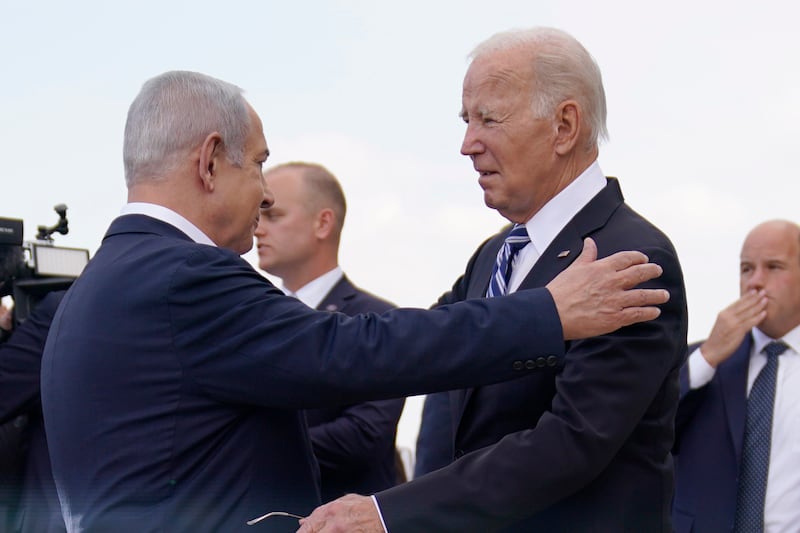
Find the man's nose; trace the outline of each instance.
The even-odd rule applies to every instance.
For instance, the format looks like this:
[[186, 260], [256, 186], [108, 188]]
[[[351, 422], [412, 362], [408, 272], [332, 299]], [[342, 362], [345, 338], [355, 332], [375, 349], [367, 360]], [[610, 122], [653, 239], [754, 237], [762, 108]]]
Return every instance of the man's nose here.
[[746, 289], [751, 290], [751, 289], [758, 290], [762, 289], [764, 285], [764, 268], [756, 267], [748, 278], [746, 282]]
[[471, 156], [483, 151], [483, 146], [479, 139], [474, 127], [468, 122], [461, 148], [461, 155]]
[[262, 202], [260, 208], [265, 209], [271, 207], [274, 203], [275, 199], [273, 194], [266, 182], [262, 180], [262, 187], [263, 193]]
[[266, 232], [265, 229], [265, 225], [263, 216], [263, 212], [259, 219], [259, 221], [254, 232], [254, 237], [259, 238], [265, 236]]

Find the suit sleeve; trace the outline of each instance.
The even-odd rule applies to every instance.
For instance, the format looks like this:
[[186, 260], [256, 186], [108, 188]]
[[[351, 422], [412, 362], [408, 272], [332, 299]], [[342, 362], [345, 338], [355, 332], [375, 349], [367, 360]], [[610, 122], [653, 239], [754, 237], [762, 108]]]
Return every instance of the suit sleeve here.
[[[451, 463], [454, 455], [453, 444], [453, 421], [449, 396], [449, 391], [427, 394], [424, 403], [416, 446], [416, 460], [414, 468], [414, 477], [418, 477], [443, 467]], [[432, 307], [452, 304], [467, 299], [468, 285], [466, 280], [471, 278], [476, 263], [485, 246], [490, 242], [491, 238], [484, 241], [473, 254], [468, 263], [464, 274], [457, 279], [450, 290], [442, 295]]]
[[[562, 357], [565, 347], [560, 321], [551, 294], [543, 288], [491, 300], [472, 300], [430, 310], [403, 308], [349, 317], [342, 314], [314, 311], [295, 299], [286, 297], [237, 256], [235, 269], [224, 251], [204, 248], [193, 253], [171, 274], [167, 298], [170, 320], [163, 328], [171, 331], [174, 349], [188, 387], [223, 402], [244, 403], [290, 409], [318, 407], [400, 397], [512, 379], [538, 370], [528, 368], [517, 358], [520, 346], [535, 345], [537, 355]], [[209, 301], [218, 302], [213, 306], [197, 304]], [[208, 331], [214, 331], [213, 342], [209, 341]]]
[[314, 453], [321, 465], [332, 471], [356, 467], [374, 459], [375, 454], [389, 445], [393, 445], [397, 424], [404, 406], [405, 398], [388, 400], [365, 402], [349, 406], [334, 420], [309, 427], [309, 433], [313, 442]]
[[47, 295], [36, 307], [27, 320], [20, 324], [6, 342], [0, 344], [0, 417], [0, 422], [5, 422], [19, 415], [40, 407], [40, 379], [41, 359], [51, 322], [63, 295], [63, 291], [58, 291]]
[[[618, 453], [635, 453], [662, 462], [669, 452], [673, 436], [654, 432], [652, 438], [640, 434], [638, 439], [650, 442], [647, 450], [628, 450], [632, 433], [649, 431], [637, 425], [658, 394], [664, 394], [662, 387], [666, 380], [673, 380], [674, 386], [665, 388], [672, 406], [678, 397], [677, 372], [686, 350], [686, 308], [681, 271], [673, 250], [645, 249], [645, 253], [665, 270], [662, 277], [643, 286], [667, 288], [672, 296], [658, 319], [624, 328], [610, 334], [572, 343], [566, 356], [564, 369], [556, 379], [556, 391], [551, 410], [541, 417], [535, 427], [505, 436], [495, 445], [467, 454], [449, 466], [401, 486], [379, 493], [377, 497], [389, 533], [410, 533], [416, 531], [489, 531], [524, 519], [580, 490], [600, 474]], [[671, 419], [660, 426], [671, 427], [673, 411], [663, 414]]]
[[[697, 410], [703, 402], [710, 382], [703, 386], [696, 389], [691, 389], [689, 371], [689, 362], [688, 358], [681, 368], [680, 373], [680, 399], [677, 410], [675, 423], [676, 431], [675, 441], [673, 447], [673, 454], [678, 455], [680, 451], [680, 447], [684, 431], [689, 425]], [[703, 343], [696, 343], [688, 347], [687, 352], [687, 356], [696, 350]]]

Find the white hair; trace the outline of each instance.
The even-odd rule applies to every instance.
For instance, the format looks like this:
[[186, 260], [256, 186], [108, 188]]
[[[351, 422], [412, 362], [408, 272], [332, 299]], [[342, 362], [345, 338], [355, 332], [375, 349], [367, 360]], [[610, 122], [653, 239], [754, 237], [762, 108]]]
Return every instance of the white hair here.
[[481, 43], [468, 55], [473, 60], [481, 56], [511, 49], [517, 49], [530, 54], [533, 70], [534, 93], [532, 97], [533, 110], [537, 118], [544, 118], [551, 114], [560, 103], [568, 99], [576, 100], [586, 115], [589, 132], [588, 147], [596, 147], [600, 140], [608, 140], [606, 121], [607, 112], [605, 95], [600, 69], [592, 56], [575, 38], [563, 31], [553, 28], [536, 27], [528, 29], [519, 29], [498, 33]]
[[188, 151], [197, 147], [210, 133], [217, 132], [221, 135], [227, 159], [234, 165], [242, 166], [244, 157], [244, 146], [250, 127], [249, 107], [239, 87], [203, 74], [185, 71], [171, 71], [152, 78], [145, 83], [129, 109], [125, 128], [123, 152], [126, 184], [130, 186], [140, 181], [148, 179], [162, 179]]

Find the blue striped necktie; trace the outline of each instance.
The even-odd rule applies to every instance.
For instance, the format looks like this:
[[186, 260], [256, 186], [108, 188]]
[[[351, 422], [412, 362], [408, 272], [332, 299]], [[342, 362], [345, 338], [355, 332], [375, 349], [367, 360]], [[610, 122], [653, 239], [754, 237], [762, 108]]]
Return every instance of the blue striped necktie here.
[[511, 274], [511, 266], [514, 258], [519, 251], [531, 241], [528, 235], [526, 225], [516, 224], [507, 236], [503, 245], [498, 252], [497, 257], [487, 291], [486, 297], [493, 297], [507, 294], [507, 287]]
[[750, 533], [763, 531], [765, 498], [770, 455], [773, 410], [778, 364], [778, 356], [789, 348], [783, 341], [772, 341], [762, 350], [767, 356], [767, 363], [755, 379], [747, 400], [747, 412], [739, 479], [734, 531], [738, 533]]

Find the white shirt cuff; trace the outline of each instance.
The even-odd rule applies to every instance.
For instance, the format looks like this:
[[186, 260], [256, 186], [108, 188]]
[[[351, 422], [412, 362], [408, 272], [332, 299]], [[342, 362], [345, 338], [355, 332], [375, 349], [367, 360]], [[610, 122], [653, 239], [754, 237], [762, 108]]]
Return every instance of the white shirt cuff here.
[[711, 381], [715, 374], [716, 369], [710, 365], [703, 355], [699, 347], [691, 353], [688, 359], [689, 381], [690, 389], [697, 389], [702, 387]]
[[385, 524], [377, 499], [374, 494], [371, 497], [374, 504], [376, 508], [384, 533], [388, 533], [388, 531]]

